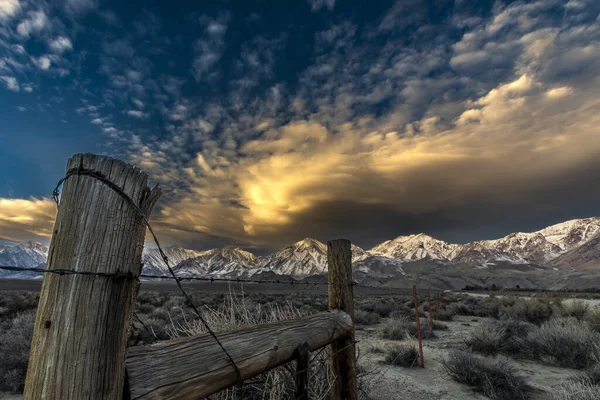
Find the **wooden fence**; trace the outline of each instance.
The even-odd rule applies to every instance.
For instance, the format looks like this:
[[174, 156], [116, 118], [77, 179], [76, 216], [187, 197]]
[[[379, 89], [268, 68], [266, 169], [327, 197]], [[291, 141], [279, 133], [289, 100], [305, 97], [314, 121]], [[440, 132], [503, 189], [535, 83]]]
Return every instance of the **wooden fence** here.
[[160, 189], [147, 187], [148, 177], [144, 172], [119, 160], [91, 154], [77, 154], [68, 161], [65, 180], [48, 256], [47, 271], [69, 270], [71, 274], [49, 273], [44, 276], [36, 318], [24, 395], [24, 399], [196, 399], [205, 397], [288, 362], [297, 360], [297, 398], [306, 399], [308, 352], [331, 345], [330, 370], [333, 380], [330, 399], [356, 399], [356, 380], [353, 291], [350, 241], [343, 239], [327, 242], [329, 311], [291, 320], [217, 333], [218, 338], [208, 334], [162, 342], [152, 346], [127, 347], [142, 266], [141, 259], [148, 218], [160, 194]]

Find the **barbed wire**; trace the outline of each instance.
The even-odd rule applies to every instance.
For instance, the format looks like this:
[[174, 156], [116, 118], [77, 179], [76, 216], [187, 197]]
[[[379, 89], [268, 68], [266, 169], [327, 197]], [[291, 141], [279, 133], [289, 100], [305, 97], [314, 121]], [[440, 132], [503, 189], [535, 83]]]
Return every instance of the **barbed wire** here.
[[182, 276], [143, 274], [136, 275], [130, 272], [125, 272], [117, 271], [113, 273], [103, 272], [79, 271], [68, 269], [54, 269], [32, 268], [0, 265], [0, 270], [45, 273], [51, 273], [61, 275], [81, 275], [105, 277], [117, 279], [131, 279], [135, 280], [144, 279], [158, 279], [184, 281], [200, 281], [213, 283], [218, 282], [236, 283], [241, 284], [245, 283], [268, 284], [278, 284], [292, 286], [340, 286], [349, 285], [355, 287], [398, 292], [408, 290], [407, 288], [396, 288], [381, 286], [363, 284], [355, 281], [351, 283], [324, 282], [320, 281], [289, 280], [281, 279], [280, 280], [266, 279], [236, 278], [214, 277]]

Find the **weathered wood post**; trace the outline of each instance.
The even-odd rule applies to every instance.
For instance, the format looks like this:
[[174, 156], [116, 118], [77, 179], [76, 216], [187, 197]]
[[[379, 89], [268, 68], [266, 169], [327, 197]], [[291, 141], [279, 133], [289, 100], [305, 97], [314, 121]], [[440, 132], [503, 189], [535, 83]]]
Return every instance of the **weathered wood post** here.
[[413, 289], [414, 305], [416, 317], [416, 322], [418, 337], [418, 345], [420, 362], [420, 366], [424, 369], [424, 362], [422, 346], [422, 338], [421, 333], [420, 320], [418, 308], [418, 301], [417, 290], [416, 285], [413, 285]]
[[48, 256], [47, 269], [67, 269], [79, 272], [102, 273], [107, 275], [56, 274], [47, 273], [44, 278], [35, 323], [24, 394], [24, 399], [93, 399], [122, 399], [124, 388], [126, 347], [131, 328], [138, 283], [132, 276], [141, 273], [141, 258], [146, 228], [143, 218], [123, 197], [105, 183], [94, 177], [81, 173], [92, 171], [116, 185], [148, 216], [160, 194], [160, 190], [147, 188], [148, 175], [141, 170], [116, 159], [90, 154], [76, 154], [67, 162], [67, 174], [76, 173], [65, 180]]
[[296, 374], [295, 378], [296, 388], [296, 392], [295, 396], [296, 400], [309, 400], [308, 392], [309, 370], [309, 346], [306, 342], [296, 350], [297, 354], [296, 365]]
[[[344, 239], [327, 241], [328, 283], [329, 309], [339, 309], [349, 314], [354, 322], [354, 302], [353, 297], [351, 253], [351, 241]], [[357, 384], [355, 350], [355, 334], [354, 327], [347, 336], [331, 341], [331, 354], [330, 367], [332, 378], [335, 379], [330, 394], [330, 399], [357, 400]]]

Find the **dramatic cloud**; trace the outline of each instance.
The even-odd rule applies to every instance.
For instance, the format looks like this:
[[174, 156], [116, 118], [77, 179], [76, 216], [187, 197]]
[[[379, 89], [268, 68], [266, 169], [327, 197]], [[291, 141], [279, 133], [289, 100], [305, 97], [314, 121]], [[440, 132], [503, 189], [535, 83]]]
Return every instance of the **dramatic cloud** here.
[[[600, 5], [597, 1], [549, 1], [477, 3], [455, 2], [434, 12], [419, 1], [398, 1], [365, 20], [359, 13], [349, 15], [332, 1], [316, 0], [303, 4], [311, 18], [332, 14], [334, 23], [318, 20], [314, 25], [286, 23], [260, 15], [243, 16], [236, 10], [190, 14], [192, 29], [172, 35], [165, 20], [147, 10], [103, 37], [96, 54], [81, 53], [86, 65], [98, 62], [95, 86], [87, 83], [86, 68], [71, 68], [84, 99], [75, 112], [86, 116], [90, 128], [101, 132], [111, 152], [147, 170], [165, 189], [155, 216], [157, 228], [171, 242], [200, 247], [235, 243], [252, 247], [273, 248], [310, 235], [324, 239], [342, 234], [367, 247], [395, 235], [423, 231], [450, 239], [464, 237], [478, 229], [489, 237], [502, 229], [527, 229], [526, 220], [555, 222], [558, 217], [594, 209], [589, 205], [600, 200], [600, 191], [592, 180], [600, 171], [600, 28], [598, 24]], [[71, 31], [55, 31], [35, 22], [34, 11], [24, 9], [17, 30], [22, 38], [47, 28], [44, 39], [53, 54], [20, 54], [15, 47], [0, 63], [1, 81], [10, 91], [26, 90], [16, 81], [32, 70], [40, 76], [52, 75], [55, 69], [70, 67], [69, 59], [79, 54], [70, 41]], [[63, 98], [63, 93], [52, 93], [52, 98]]]
[[37, 240], [47, 240], [51, 237], [56, 211], [56, 205], [51, 199], [14, 199], [0, 198], [0, 238], [18, 242], [32, 239]]

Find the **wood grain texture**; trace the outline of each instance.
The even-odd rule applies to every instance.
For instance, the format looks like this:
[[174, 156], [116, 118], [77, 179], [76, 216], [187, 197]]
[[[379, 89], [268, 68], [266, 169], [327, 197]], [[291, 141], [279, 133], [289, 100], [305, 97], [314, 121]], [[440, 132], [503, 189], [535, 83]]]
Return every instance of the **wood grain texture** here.
[[[24, 394], [24, 399], [120, 399], [123, 392], [126, 346], [131, 327], [133, 308], [138, 282], [131, 279], [91, 276], [46, 274], [42, 286], [35, 324]], [[47, 268], [95, 272], [130, 272], [137, 275], [141, 272], [141, 258], [146, 228], [142, 218], [121, 196], [106, 185], [90, 176], [74, 175], [65, 181], [48, 255]], [[77, 154], [67, 161], [67, 171], [79, 167], [98, 171], [124, 191], [148, 216], [160, 194], [160, 190], [147, 188], [147, 175], [142, 171], [119, 160], [91, 154]]]
[[[328, 279], [329, 283], [328, 290], [329, 310], [338, 309], [349, 314], [354, 322], [354, 306], [352, 281], [351, 248], [351, 241], [344, 239], [339, 239], [327, 242]], [[331, 374], [334, 379], [330, 393], [330, 400], [344, 399], [349, 400], [357, 400], [357, 384], [355, 350], [355, 338], [354, 327], [347, 335], [339, 338], [331, 343], [331, 362], [330, 366]]]
[[[151, 346], [131, 347], [127, 358], [127, 370], [132, 399], [200, 399], [234, 385], [238, 380], [235, 370], [221, 348], [209, 334], [161, 342]], [[232, 331], [218, 333], [219, 339], [235, 361], [243, 379], [248, 379], [273, 368], [293, 360], [297, 354], [296, 350], [306, 342], [310, 352], [322, 347], [339, 337], [348, 334], [352, 329], [352, 318], [346, 313], [337, 310], [281, 322], [254, 326]]]

